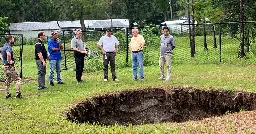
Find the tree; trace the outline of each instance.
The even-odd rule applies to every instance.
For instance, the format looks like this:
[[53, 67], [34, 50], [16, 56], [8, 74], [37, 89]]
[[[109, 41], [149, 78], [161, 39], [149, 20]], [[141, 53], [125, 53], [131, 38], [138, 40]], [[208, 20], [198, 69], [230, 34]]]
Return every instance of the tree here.
[[6, 33], [5, 32], [8, 28], [8, 21], [7, 23], [8, 19], [7, 17], [0, 17], [0, 34]]

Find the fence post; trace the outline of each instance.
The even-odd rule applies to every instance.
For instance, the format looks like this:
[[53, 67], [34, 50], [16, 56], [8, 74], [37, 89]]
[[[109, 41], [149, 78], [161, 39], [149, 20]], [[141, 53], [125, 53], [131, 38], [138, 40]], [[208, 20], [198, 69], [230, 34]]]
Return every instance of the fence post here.
[[208, 50], [206, 36], [206, 32], [205, 23], [205, 21], [203, 25], [204, 39], [204, 49], [207, 50]]
[[23, 52], [23, 45], [24, 41], [23, 38], [23, 34], [21, 34], [21, 39], [22, 37], [21, 41], [20, 52], [20, 76], [21, 80], [23, 77], [22, 68], [23, 60], [22, 56]]
[[128, 28], [125, 28], [126, 42], [126, 66], [128, 66], [128, 57], [129, 51], [128, 38]]
[[214, 42], [213, 47], [216, 48], [217, 48], [216, 36], [215, 25], [215, 23], [212, 28], [213, 28], [213, 40]]
[[222, 47], [221, 49], [222, 43], [221, 37], [222, 35], [222, 30], [221, 23], [219, 23], [219, 44], [220, 54], [219, 52], [220, 56], [219, 54], [220, 58], [220, 62], [222, 62]]
[[63, 47], [64, 51], [64, 70], [67, 70], [67, 65], [66, 60], [67, 62], [66, 55], [66, 43], [65, 34], [64, 36], [65, 31], [64, 30], [62, 31], [63, 33], [64, 47], [63, 45], [64, 49]]

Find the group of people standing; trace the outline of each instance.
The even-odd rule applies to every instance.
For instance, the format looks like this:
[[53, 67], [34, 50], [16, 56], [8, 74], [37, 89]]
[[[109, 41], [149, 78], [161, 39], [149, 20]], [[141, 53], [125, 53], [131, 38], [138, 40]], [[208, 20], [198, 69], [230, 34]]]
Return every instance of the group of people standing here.
[[[61, 78], [61, 59], [62, 61], [61, 51], [63, 47], [58, 37], [58, 32], [53, 32], [51, 37], [48, 41], [48, 53], [43, 42], [46, 37], [45, 32], [39, 32], [38, 35], [38, 39], [35, 45], [35, 58], [38, 71], [38, 90], [42, 90], [47, 88], [45, 85], [46, 67], [46, 63], [48, 59], [50, 64], [49, 82], [51, 86], [54, 86], [54, 71], [56, 71], [57, 77], [57, 84], [64, 84]], [[104, 70], [103, 81], [108, 81], [108, 65], [110, 65], [112, 76], [112, 81], [119, 81], [116, 75], [115, 66], [115, 58], [118, 51], [119, 46], [119, 42], [117, 38], [112, 34], [112, 30], [108, 28], [105, 35], [101, 37], [97, 44], [98, 48], [102, 51], [103, 57], [102, 55]], [[15, 81], [16, 85], [16, 98], [21, 98], [20, 85], [20, 79], [18, 73], [15, 69], [12, 49], [12, 45], [14, 42], [13, 36], [9, 36], [1, 52], [3, 60], [3, 69], [6, 76], [5, 89], [7, 93], [6, 98], [12, 97], [9, 91], [10, 82]], [[168, 27], [163, 27], [163, 35], [160, 36], [160, 56], [159, 60], [160, 70], [160, 77], [159, 79], [168, 81], [171, 77], [171, 61], [172, 51], [176, 45], [173, 36], [169, 34], [169, 30]], [[132, 68], [133, 80], [138, 81], [138, 67], [140, 71], [139, 78], [144, 81], [144, 72], [143, 63], [144, 61], [143, 48], [145, 45], [145, 41], [143, 36], [139, 34], [139, 30], [135, 28], [131, 30], [133, 36], [129, 44], [132, 62]], [[82, 29], [76, 29], [74, 38], [71, 41], [71, 47], [74, 52], [74, 56], [76, 65], [76, 77], [77, 83], [83, 82], [82, 77], [83, 70], [84, 66], [84, 58], [87, 54], [86, 45], [81, 39], [82, 33]], [[164, 71], [164, 66], [166, 62], [167, 68], [167, 74], [165, 78]]]

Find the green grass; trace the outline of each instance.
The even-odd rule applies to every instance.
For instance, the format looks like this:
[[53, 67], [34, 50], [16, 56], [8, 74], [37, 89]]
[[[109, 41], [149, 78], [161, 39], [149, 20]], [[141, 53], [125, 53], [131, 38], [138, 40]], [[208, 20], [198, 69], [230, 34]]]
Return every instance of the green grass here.
[[[103, 82], [103, 71], [99, 71], [83, 74], [86, 83], [76, 84], [75, 75], [75, 71], [67, 70], [62, 71], [62, 76], [65, 83], [64, 85], [57, 85], [51, 88], [47, 82], [48, 89], [43, 91], [37, 91], [37, 81], [22, 84], [22, 91], [24, 98], [20, 99], [13, 98], [6, 100], [5, 97], [5, 93], [2, 91], [0, 95], [0, 133], [101, 133], [179, 133], [184, 132], [178, 124], [171, 125], [168, 123], [161, 123], [132, 126], [132, 125], [126, 127], [122, 126], [105, 126], [85, 124], [77, 124], [69, 122], [65, 118], [65, 112], [78, 103], [95, 95], [121, 91], [122, 90], [129, 90], [146, 87], [152, 87], [189, 86], [206, 89], [212, 88], [223, 88], [229, 90], [243, 90], [252, 92], [256, 92], [255, 80], [256, 76], [254, 72], [256, 72], [255, 66], [244, 65], [218, 64], [190, 64], [190, 59], [188, 64], [180, 64], [179, 60], [183, 58], [178, 56], [183, 54], [181, 48], [177, 47], [175, 51], [172, 78], [170, 82], [158, 81], [159, 73], [159, 68], [157, 64], [158, 55], [153, 55], [150, 53], [146, 56], [153, 62], [152, 66], [145, 67], [145, 81], [133, 81], [131, 67], [124, 68], [119, 66], [117, 69], [117, 75], [120, 81], [121, 82], [112, 82], [114, 81]], [[37, 77], [37, 70], [34, 58], [33, 46], [24, 46], [24, 56], [23, 73], [25, 77], [36, 79]], [[191, 132], [214, 132], [205, 126], [197, 128], [190, 126], [184, 131]], [[117, 63], [124, 64], [124, 51], [121, 54], [117, 56]], [[233, 124], [225, 124], [233, 132]], [[49, 71], [49, 64], [47, 67], [47, 78]], [[158, 52], [158, 48], [151, 52], [154, 53]], [[179, 44], [183, 41], [180, 40], [176, 40]], [[14, 96], [14, 90], [11, 90]], [[12, 89], [15, 87], [12, 84]]]
[[[131, 68], [118, 69], [117, 72], [120, 82], [109, 81], [104, 83], [102, 79], [103, 72], [87, 73], [85, 76], [87, 82], [76, 85], [75, 76], [75, 72], [68, 70], [62, 72], [63, 79], [66, 84], [64, 85], [57, 85], [51, 88], [48, 84], [49, 89], [42, 91], [37, 91], [37, 85], [35, 81], [33, 82], [23, 84], [22, 89], [24, 99], [19, 100], [14, 98], [8, 100], [4, 99], [4, 93], [1, 94], [0, 119], [1, 123], [0, 128], [1, 133], [69, 133], [73, 132], [80, 133], [149, 133], [180, 132], [179, 126], [169, 127], [166, 123], [156, 124], [152, 124], [137, 126], [130, 126], [126, 127], [122, 126], [112, 126], [112, 127], [84, 124], [75, 124], [65, 120], [65, 112], [78, 103], [95, 95], [118, 91], [143, 87], [149, 87], [162, 86], [166, 87], [173, 86], [190, 86], [207, 89], [211, 87], [216, 88], [223, 88], [229, 90], [244, 90], [254, 92], [256, 91], [255, 82], [256, 77], [253, 72], [255, 72], [256, 68], [252, 66], [243, 67], [231, 65], [215, 65], [211, 64], [207, 65], [179, 65], [175, 64], [173, 67], [172, 82], [164, 82], [157, 80], [159, 68], [156, 66], [145, 67], [145, 81], [132, 81]], [[24, 75], [36, 78], [36, 68], [33, 60], [24, 64], [24, 66], [29, 66], [29, 68], [24, 68]]]

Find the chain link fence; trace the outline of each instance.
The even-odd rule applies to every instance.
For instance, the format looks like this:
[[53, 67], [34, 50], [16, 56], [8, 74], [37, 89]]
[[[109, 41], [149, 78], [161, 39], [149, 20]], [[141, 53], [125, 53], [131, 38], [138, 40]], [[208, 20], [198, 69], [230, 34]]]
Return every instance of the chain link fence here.
[[[84, 31], [83, 34], [82, 39], [85, 44], [86, 44], [86, 48], [88, 53], [86, 57], [85, 58], [85, 68], [84, 68], [86, 72], [92, 72], [96, 71], [101, 70], [103, 69], [102, 60], [102, 52], [98, 49], [97, 44], [97, 43], [102, 36], [105, 35], [105, 31]], [[64, 49], [62, 52], [63, 57], [62, 64], [62, 68], [65, 70], [69, 69], [74, 70], [75, 70], [75, 62], [73, 54], [74, 53], [72, 49], [71, 48], [71, 41], [74, 36], [75, 36], [73, 31], [68, 32], [64, 30], [62, 36], [60, 35]], [[120, 53], [126, 53], [127, 40], [125, 34], [126, 30], [122, 29], [118, 29], [113, 32], [118, 39], [120, 43]], [[122, 55], [120, 58], [125, 61], [119, 61], [121, 60], [117, 58], [118, 63], [117, 67], [125, 67], [127, 58], [126, 60]]]
[[[176, 42], [176, 47], [173, 52], [173, 58], [172, 62], [175, 64], [217, 64], [221, 63], [236, 64], [247, 64], [256, 63], [256, 45], [255, 41], [256, 26], [256, 22], [248, 22], [244, 23], [244, 36], [241, 36], [240, 22], [233, 22], [231, 23], [218, 23], [214, 24], [210, 23], [199, 24], [195, 25], [194, 42], [194, 51], [193, 48], [193, 43], [192, 38], [189, 33], [189, 24], [176, 24], [170, 27], [170, 34], [173, 35]], [[85, 60], [85, 72], [91, 72], [101, 70], [103, 69], [102, 60], [102, 53], [97, 47], [97, 43], [101, 36], [105, 35], [105, 31], [84, 31], [82, 37], [88, 48], [88, 54]], [[144, 50], [144, 65], [147, 66], [153, 65], [158, 66], [159, 64], [160, 42], [159, 38], [161, 34], [161, 26], [157, 27], [146, 27], [139, 30], [140, 34], [144, 36], [146, 43]], [[116, 57], [116, 67], [121, 68], [131, 66], [131, 56], [128, 50], [128, 44], [132, 36], [131, 31], [125, 30], [119, 30], [112, 32], [118, 39], [120, 43], [119, 51]], [[71, 49], [71, 40], [74, 36], [73, 31], [68, 32], [64, 30], [61, 38], [64, 45], [64, 51], [62, 51], [63, 57], [62, 65], [63, 69], [75, 69], [75, 63], [72, 50]], [[241, 58], [241, 46], [244, 47], [245, 56]], [[242, 46], [242, 39], [244, 40], [244, 44]]]

